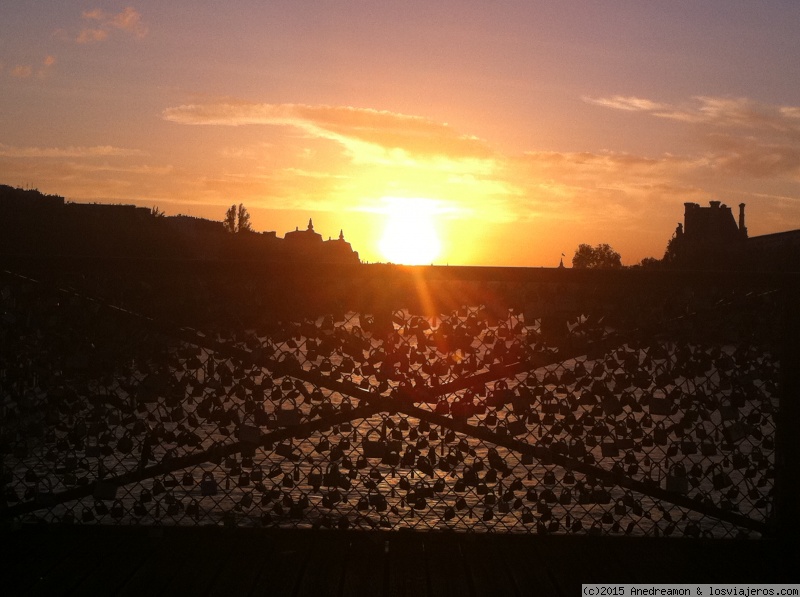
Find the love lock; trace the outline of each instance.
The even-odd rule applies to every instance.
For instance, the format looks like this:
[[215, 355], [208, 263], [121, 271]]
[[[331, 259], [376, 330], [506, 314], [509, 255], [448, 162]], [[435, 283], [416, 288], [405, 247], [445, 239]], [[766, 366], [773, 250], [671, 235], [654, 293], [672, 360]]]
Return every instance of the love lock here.
[[127, 432], [118, 440], [117, 445], [117, 449], [119, 453], [124, 454], [130, 454], [133, 449], [133, 441]]
[[416, 466], [419, 471], [428, 476], [433, 477], [434, 475], [433, 465], [428, 458], [424, 456], [420, 456], [417, 460]]
[[395, 467], [400, 464], [400, 456], [399, 451], [393, 449], [387, 448], [384, 453], [381, 460], [381, 464], [387, 465], [393, 467]]
[[530, 508], [526, 506], [522, 509], [521, 519], [522, 523], [527, 525], [532, 524], [535, 520], [534, 515]]
[[200, 483], [201, 495], [204, 496], [213, 496], [217, 494], [217, 484], [215, 479], [212, 473], [208, 471], [204, 472]]
[[199, 504], [196, 499], [192, 499], [186, 507], [186, 514], [191, 517], [197, 519], [199, 516]]
[[433, 497], [434, 493], [433, 489], [428, 482], [423, 480], [418, 480], [414, 487], [414, 491], [418, 497], [430, 498]]
[[672, 414], [674, 404], [672, 398], [667, 396], [661, 395], [657, 396], [653, 395], [649, 397], [648, 405], [649, 407], [649, 413], [652, 415], [656, 415], [667, 416]]
[[512, 436], [517, 436], [525, 434], [528, 432], [528, 428], [524, 419], [521, 418], [514, 421], [510, 421], [506, 420], [506, 425], [507, 433]]
[[281, 456], [290, 460], [295, 460], [298, 458], [294, 453], [293, 446], [291, 440], [287, 440], [278, 444], [275, 448], [275, 453], [280, 456]]
[[296, 391], [293, 391], [286, 395], [275, 412], [276, 418], [278, 425], [282, 427], [298, 425], [302, 419], [302, 412], [298, 407], [296, 401]]
[[695, 455], [698, 451], [696, 443], [692, 439], [684, 438], [681, 442], [680, 447], [682, 455]]
[[627, 507], [623, 499], [621, 498], [616, 501], [614, 508], [614, 514], [620, 516], [624, 516], [627, 512]]
[[324, 476], [322, 473], [322, 467], [316, 464], [311, 467], [311, 469], [308, 474], [308, 484], [315, 490], [313, 491], [318, 491], [324, 480]]
[[376, 511], [381, 512], [386, 511], [388, 506], [386, 498], [383, 494], [379, 493], [370, 493], [368, 496], [368, 500], [370, 505], [375, 508]]
[[619, 448], [617, 442], [613, 440], [606, 440], [601, 443], [601, 453], [603, 457], [610, 457], [615, 458], [619, 456]]
[[659, 421], [655, 426], [653, 430], [653, 440], [655, 444], [660, 445], [666, 445], [668, 442], [668, 433], [666, 430], [662, 421]]
[[253, 497], [251, 491], [243, 495], [239, 502], [239, 504], [242, 508], [246, 509], [251, 507], [253, 503]]
[[683, 494], [688, 493], [689, 489], [688, 479], [685, 467], [682, 463], [675, 463], [670, 467], [669, 472], [666, 478], [666, 484], [665, 489], [668, 491]]
[[718, 463], [711, 466], [709, 470], [713, 470], [712, 479], [712, 483], [715, 490], [722, 490], [732, 485], [732, 481], [729, 475], [722, 470]]
[[383, 458], [386, 452], [387, 447], [386, 442], [381, 439], [378, 431], [374, 429], [370, 429], [370, 430], [362, 441], [363, 452], [366, 458]]
[[322, 505], [327, 508], [331, 508], [342, 501], [342, 497], [341, 493], [338, 488], [333, 488], [326, 492], [322, 500]]
[[109, 511], [109, 514], [114, 518], [118, 520], [124, 516], [124, 506], [120, 500], [116, 500], [112, 506]]
[[488, 395], [486, 401], [487, 406], [497, 408], [501, 408], [510, 403], [515, 398], [513, 391], [509, 390], [507, 382], [504, 380], [499, 380], [494, 383], [494, 388]]

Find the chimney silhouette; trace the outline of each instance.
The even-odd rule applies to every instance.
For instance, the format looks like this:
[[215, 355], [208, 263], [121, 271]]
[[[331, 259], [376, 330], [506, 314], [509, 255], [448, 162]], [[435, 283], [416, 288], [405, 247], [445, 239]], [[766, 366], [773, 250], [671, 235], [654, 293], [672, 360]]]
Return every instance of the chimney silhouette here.
[[741, 235], [746, 238], [747, 236], [747, 229], [745, 225], [745, 203], [739, 203], [739, 230]]

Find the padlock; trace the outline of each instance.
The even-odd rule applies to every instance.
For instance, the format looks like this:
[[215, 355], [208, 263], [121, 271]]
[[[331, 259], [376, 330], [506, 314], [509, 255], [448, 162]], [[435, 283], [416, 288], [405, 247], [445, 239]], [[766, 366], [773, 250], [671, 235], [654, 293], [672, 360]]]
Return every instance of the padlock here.
[[673, 492], [683, 494], [689, 493], [689, 485], [685, 467], [682, 463], [675, 463], [670, 468], [666, 480], [665, 490]]
[[568, 505], [572, 503], [572, 491], [568, 488], [562, 488], [558, 497], [558, 503], [562, 505]]
[[200, 482], [201, 496], [213, 496], [217, 494], [217, 484], [213, 474], [209, 471], [204, 472]]
[[369, 458], [383, 458], [386, 451], [386, 442], [381, 439], [376, 429], [371, 429], [364, 438], [362, 442], [364, 457]]
[[672, 414], [674, 403], [671, 397], [664, 395], [657, 396], [650, 396], [648, 402], [649, 413], [652, 415], [668, 416]]
[[340, 472], [338, 466], [334, 463], [330, 463], [325, 474], [323, 478], [323, 484], [330, 488], [338, 486], [343, 475]]
[[166, 491], [165, 487], [162, 481], [158, 479], [154, 479], [153, 484], [152, 495], [158, 495]]
[[712, 475], [712, 483], [715, 490], [719, 491], [728, 487], [732, 485], [731, 479], [729, 475], [720, 469], [718, 465], [712, 465], [711, 468], [715, 469]]
[[381, 459], [381, 464], [387, 465], [391, 467], [397, 467], [400, 463], [400, 456], [399, 452], [393, 449], [387, 448], [383, 455]]
[[186, 507], [185, 511], [187, 515], [193, 518], [197, 519], [199, 516], [199, 505], [196, 499], [192, 499]]
[[615, 458], [619, 456], [619, 449], [617, 441], [613, 440], [606, 440], [601, 443], [601, 453], [603, 457], [608, 457]]
[[417, 470], [426, 475], [432, 477], [434, 476], [434, 472], [432, 463], [428, 458], [424, 456], [420, 456], [417, 460], [416, 465]]
[[302, 420], [303, 414], [296, 401], [296, 392], [293, 391], [285, 396], [280, 405], [275, 411], [275, 415], [278, 426], [283, 427], [294, 426], [300, 424]]
[[119, 440], [116, 447], [118, 452], [122, 454], [130, 454], [133, 449], [133, 441], [127, 431]]
[[124, 516], [124, 506], [120, 500], [116, 500], [112, 506], [109, 510], [109, 514], [114, 518], [118, 520]]
[[514, 421], [506, 421], [506, 426], [508, 434], [512, 436], [517, 436], [525, 434], [529, 431], [527, 427], [524, 419], [518, 419]]
[[681, 453], [684, 455], [692, 455], [697, 454], [698, 451], [696, 443], [690, 439], [684, 438], [680, 444]]
[[524, 507], [522, 511], [521, 518], [522, 523], [527, 525], [533, 523], [535, 519], [533, 513], [529, 507]]

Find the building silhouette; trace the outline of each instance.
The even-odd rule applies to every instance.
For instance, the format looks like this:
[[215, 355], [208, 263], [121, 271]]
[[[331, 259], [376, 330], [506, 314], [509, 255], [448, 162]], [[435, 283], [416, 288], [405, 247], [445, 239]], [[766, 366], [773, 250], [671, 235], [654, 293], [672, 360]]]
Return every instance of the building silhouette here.
[[678, 224], [674, 235], [668, 245], [664, 260], [667, 265], [681, 268], [708, 269], [751, 269], [800, 270], [800, 230], [789, 231], [750, 237], [746, 226], [744, 202], [738, 205], [738, 222], [731, 208], [719, 201], [710, 201], [708, 207], [703, 207], [696, 203], [685, 203], [684, 222]]
[[0, 185], [0, 254], [51, 256], [102, 256], [117, 258], [149, 258], [310, 262], [333, 263], [360, 263], [358, 254], [344, 238], [341, 230], [338, 239], [324, 241], [309, 218], [307, 229], [286, 233], [285, 238], [278, 237], [275, 231], [263, 232], [252, 231], [233, 233], [226, 231], [222, 222], [183, 215], [160, 217], [148, 208], [131, 205], [65, 202], [64, 197]]

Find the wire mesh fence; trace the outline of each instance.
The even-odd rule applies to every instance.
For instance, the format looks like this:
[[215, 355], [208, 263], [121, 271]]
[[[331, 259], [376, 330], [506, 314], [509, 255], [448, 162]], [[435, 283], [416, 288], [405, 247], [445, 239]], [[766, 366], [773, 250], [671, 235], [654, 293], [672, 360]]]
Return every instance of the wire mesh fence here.
[[[218, 525], [641, 535], [657, 536], [758, 537], [773, 532], [780, 471], [776, 442], [781, 401], [784, 292], [774, 285], [749, 286], [688, 282], [586, 279], [500, 272], [494, 281], [451, 273], [439, 280], [413, 278], [388, 285], [355, 280], [381, 297], [365, 303], [349, 288], [321, 306], [291, 309], [293, 292], [276, 299], [269, 287], [239, 288], [236, 303], [219, 304], [208, 290], [214, 284], [195, 276], [169, 291], [141, 281], [133, 298], [113, 276], [27, 277], [6, 272], [0, 283], [2, 318], [2, 497], [0, 513], [4, 520], [118, 524]], [[197, 328], [167, 321], [163, 313], [193, 300], [205, 310]]]

